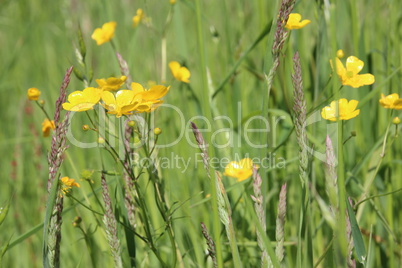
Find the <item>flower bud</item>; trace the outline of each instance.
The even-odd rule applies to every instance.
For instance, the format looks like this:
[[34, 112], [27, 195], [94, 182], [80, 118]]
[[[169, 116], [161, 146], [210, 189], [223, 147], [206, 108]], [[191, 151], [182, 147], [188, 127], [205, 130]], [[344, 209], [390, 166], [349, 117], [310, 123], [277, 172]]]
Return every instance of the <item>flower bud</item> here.
[[98, 143], [101, 144], [105, 143], [105, 142], [104, 138], [100, 137], [98, 139]]
[[170, 4], [173, 5], [176, 3], [176, 0], [170, 0]]
[[336, 54], [337, 58], [341, 59], [342, 58], [344, 57], [344, 53], [342, 49], [339, 49]]
[[82, 221], [82, 218], [78, 216], [76, 216], [73, 221], [72, 224], [74, 227], [78, 227]]
[[36, 88], [29, 88], [27, 92], [27, 96], [29, 100], [35, 100], [35, 101], [39, 99], [41, 92]]
[[45, 102], [44, 100], [39, 100], [39, 104], [42, 106], [44, 106]]
[[158, 136], [159, 135], [163, 132], [162, 131], [160, 128], [155, 128], [154, 130], [154, 134]]
[[394, 119], [393, 117], [392, 123], [396, 125], [400, 124], [401, 120], [400, 121], [399, 117], [395, 117]]
[[351, 131], [351, 136], [355, 137], [357, 135], [356, 131]]
[[127, 121], [129, 122], [127, 123], [129, 127], [134, 127], [136, 124], [134, 120], [129, 120], [131, 121]]
[[82, 130], [84, 131], [88, 131], [90, 129], [89, 125], [86, 125], [86, 124], [82, 126]]

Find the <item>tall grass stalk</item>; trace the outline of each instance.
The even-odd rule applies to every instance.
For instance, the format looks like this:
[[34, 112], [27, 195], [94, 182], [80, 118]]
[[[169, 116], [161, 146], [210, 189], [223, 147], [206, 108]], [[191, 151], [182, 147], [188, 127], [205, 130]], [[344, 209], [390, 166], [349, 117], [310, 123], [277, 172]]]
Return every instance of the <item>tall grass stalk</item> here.
[[48, 195], [48, 201], [46, 211], [46, 215], [44, 227], [43, 263], [45, 267], [60, 267], [60, 254], [61, 232], [63, 205], [63, 198], [59, 186], [59, 171], [64, 159], [63, 154], [68, 147], [66, 144], [66, 136], [68, 125], [69, 112], [67, 112], [63, 121], [60, 121], [61, 116], [62, 104], [66, 101], [67, 93], [66, 93], [73, 67], [70, 67], [65, 74], [60, 90], [60, 94], [56, 102], [56, 105], [54, 119], [55, 130], [52, 137], [52, 144], [50, 152], [48, 154], [49, 176], [47, 185]]
[[[296, 52], [293, 58], [293, 67], [294, 73], [292, 76], [292, 81], [294, 89], [293, 93], [294, 95], [294, 103], [293, 110], [294, 114], [293, 118], [297, 141], [299, 148], [299, 175], [301, 183], [301, 188], [303, 189], [302, 200], [299, 219], [297, 261], [299, 267], [302, 267], [302, 252], [304, 255], [304, 261], [308, 261], [310, 259], [308, 255], [311, 247], [311, 240], [308, 234], [307, 221], [309, 220], [310, 210], [310, 181], [308, 175], [308, 156], [307, 151], [308, 145], [306, 125], [307, 110], [306, 105], [306, 101], [304, 96], [303, 87], [302, 71], [300, 61], [300, 57], [298, 52]], [[302, 244], [304, 238], [304, 247]]]
[[102, 195], [105, 207], [105, 213], [103, 217], [103, 221], [105, 225], [107, 238], [113, 258], [115, 267], [118, 268], [123, 267], [121, 256], [120, 241], [117, 234], [117, 223], [113, 211], [112, 204], [108, 188], [106, 181], [105, 175], [103, 172], [101, 178], [102, 191]]
[[242, 265], [239, 253], [236, 242], [235, 233], [232, 220], [232, 214], [229, 201], [225, 190], [221, 180], [220, 174], [216, 170], [214, 173], [215, 175], [213, 180], [210, 176], [210, 160], [207, 149], [207, 145], [201, 133], [198, 129], [194, 123], [192, 123], [192, 127], [195, 138], [200, 149], [202, 153], [201, 157], [202, 156], [204, 167], [211, 182], [215, 187], [219, 217], [220, 220], [224, 225], [231, 249], [233, 259], [234, 263], [234, 267], [242, 267]]
[[284, 228], [285, 226], [286, 206], [287, 184], [285, 183], [281, 188], [278, 205], [278, 213], [276, 221], [276, 238], [277, 244], [275, 252], [279, 262], [282, 262], [284, 258], [284, 244], [285, 232]]
[[[254, 202], [254, 208], [258, 218], [261, 227], [264, 232], [266, 231], [266, 216], [264, 208], [264, 199], [261, 190], [262, 181], [261, 177], [258, 173], [256, 166], [253, 166], [253, 188], [254, 196], [250, 196]], [[268, 267], [270, 264], [272, 267], [272, 263], [268, 255], [263, 243], [263, 237], [262, 239], [263, 234], [257, 231], [257, 242], [259, 247], [261, 251], [261, 267]], [[277, 254], [277, 256], [279, 261], [283, 260], [279, 258]]]
[[[201, 101], [203, 113], [206, 117], [209, 122], [212, 122], [211, 104], [211, 96], [208, 87], [207, 65], [206, 61], [203, 29], [201, 0], [196, 0], [197, 33], [199, 56], [200, 64], [199, 66], [202, 79], [201, 82], [202, 91], [202, 96]], [[220, 239], [220, 230], [219, 219], [218, 204], [216, 186], [212, 179], [210, 185], [212, 201], [213, 235], [215, 243], [216, 249], [216, 255], [217, 259], [218, 267], [223, 267], [222, 247]], [[210, 151], [209, 149], [209, 154], [211, 158], [215, 156], [215, 149], [212, 145]], [[210, 134], [206, 132], [207, 147], [211, 143]], [[210, 178], [214, 178], [214, 173], [213, 175], [210, 170]]]

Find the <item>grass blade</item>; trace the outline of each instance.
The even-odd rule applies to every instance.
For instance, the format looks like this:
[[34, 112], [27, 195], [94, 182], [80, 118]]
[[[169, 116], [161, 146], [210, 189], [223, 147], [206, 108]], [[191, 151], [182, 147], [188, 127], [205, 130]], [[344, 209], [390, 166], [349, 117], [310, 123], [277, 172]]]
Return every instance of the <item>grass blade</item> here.
[[350, 222], [352, 230], [352, 235], [354, 243], [356, 254], [358, 259], [360, 263], [365, 264], [367, 255], [364, 243], [358, 224], [353, 210], [349, 202], [347, 200], [346, 205], [347, 203], [347, 209], [350, 220]]

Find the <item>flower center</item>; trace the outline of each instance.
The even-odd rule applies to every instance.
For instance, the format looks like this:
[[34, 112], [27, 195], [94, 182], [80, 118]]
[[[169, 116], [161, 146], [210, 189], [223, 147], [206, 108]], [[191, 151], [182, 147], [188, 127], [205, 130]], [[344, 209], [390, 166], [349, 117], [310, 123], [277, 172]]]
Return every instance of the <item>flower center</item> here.
[[348, 71], [347, 70], [346, 75], [348, 78], [352, 78], [354, 75], [352, 71]]

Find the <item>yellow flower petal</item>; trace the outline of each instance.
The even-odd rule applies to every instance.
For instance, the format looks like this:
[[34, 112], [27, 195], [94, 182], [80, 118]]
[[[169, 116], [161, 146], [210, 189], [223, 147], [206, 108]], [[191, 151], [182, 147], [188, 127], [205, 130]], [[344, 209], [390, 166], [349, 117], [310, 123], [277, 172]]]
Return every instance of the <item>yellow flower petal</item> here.
[[134, 91], [130, 90], [120, 90], [116, 93], [115, 98], [116, 96], [116, 104], [120, 107], [121, 107], [132, 104], [134, 97]]
[[82, 91], [76, 91], [71, 93], [68, 97], [68, 102], [62, 104], [63, 108], [63, 109], [71, 111], [85, 111], [91, 109], [93, 109], [93, 106], [99, 102], [100, 98], [101, 90], [96, 88], [90, 87], [88, 88], [87, 88]]
[[360, 60], [356, 57], [355, 56], [351, 56], [347, 58], [346, 64], [346, 68], [348, 72], [351, 72], [352, 76], [354, 76], [358, 74], [363, 68], [364, 66], [364, 62]]
[[101, 89], [105, 91], [115, 91], [119, 89], [123, 85], [127, 78], [126, 76], [121, 76], [120, 78], [112, 77], [110, 77], [106, 79], [96, 79], [96, 82]]
[[55, 129], [55, 125], [53, 120], [50, 121], [49, 119], [45, 119], [42, 124], [42, 129], [43, 137], [48, 137], [50, 135], [50, 131]]
[[142, 98], [135, 98], [135, 93], [131, 90], [120, 90], [114, 95], [108, 91], [104, 91], [102, 94], [102, 99], [104, 103], [103, 106], [107, 109], [109, 114], [115, 114], [117, 118], [125, 115], [131, 114], [131, 113], [136, 107], [141, 99]]
[[117, 23], [113, 21], [103, 24], [102, 28], [96, 28], [91, 37], [91, 38], [97, 42], [97, 45], [102, 45], [102, 44], [110, 41], [114, 36], [114, 34]]
[[131, 85], [132, 90], [136, 93], [135, 94], [141, 93], [145, 91], [142, 85], [138, 83], [132, 82]]
[[300, 29], [304, 27], [310, 23], [312, 21], [308, 20], [305, 20], [301, 21], [301, 15], [297, 13], [292, 13], [288, 15], [290, 16], [289, 17], [285, 26], [285, 28], [290, 29], [288, 30], [296, 29]]
[[189, 70], [186, 67], [182, 67], [177, 61], [172, 61], [169, 63], [169, 67], [171, 71], [171, 72], [175, 79], [182, 82], [188, 83], [190, 82], [189, 79], [191, 75]]
[[159, 99], [166, 95], [170, 88], [171, 87], [166, 87], [161, 85], [157, 85], [152, 87], [147, 91], [145, 91], [140, 94], [144, 100], [149, 101]]

